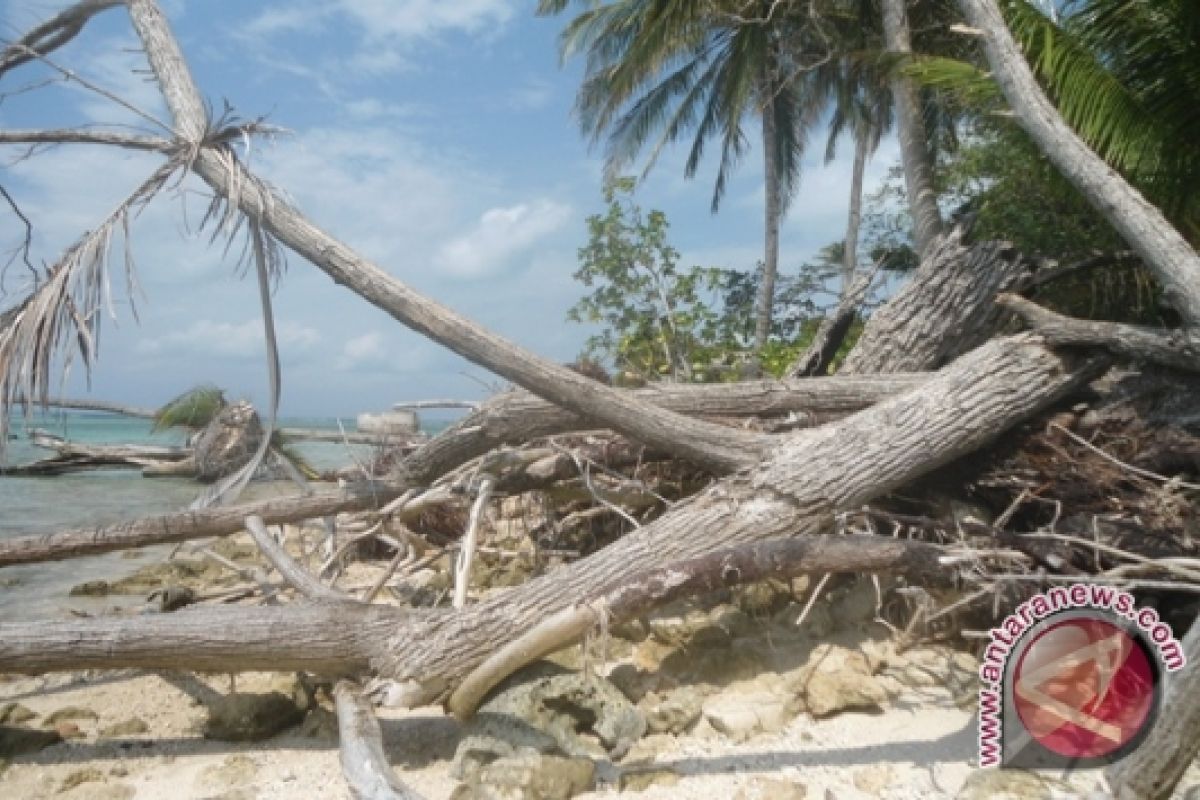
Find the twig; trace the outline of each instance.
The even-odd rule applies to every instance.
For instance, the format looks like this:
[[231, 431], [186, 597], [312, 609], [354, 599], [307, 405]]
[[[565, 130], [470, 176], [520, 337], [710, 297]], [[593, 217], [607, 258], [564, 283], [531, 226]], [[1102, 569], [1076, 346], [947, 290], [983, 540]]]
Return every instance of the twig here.
[[[15, 200], [4, 187], [0, 184], [0, 193], [23, 224], [24, 230], [22, 243], [14, 249], [12, 258], [15, 258], [16, 254], [20, 253], [23, 262], [32, 275], [35, 283], [39, 277], [37, 270], [30, 260], [33, 228], [32, 224], [20, 208]], [[9, 263], [11, 265], [11, 257]]]
[[1190, 580], [1200, 581], [1200, 572], [1194, 572], [1185, 568], [1175, 566], [1170, 559], [1155, 559], [1131, 552], [1117, 547], [1086, 539], [1065, 534], [1040, 532], [1032, 532], [1021, 535], [1027, 538], [1050, 539], [1083, 546], [1143, 565], [1154, 566], [1173, 573]]
[[1145, 478], [1194, 490], [1200, 490], [1200, 484], [1189, 483], [1175, 478], [1170, 478], [1132, 465], [1124, 462], [1069, 430], [1056, 423], [1050, 422], [1048, 427], [1053, 428], [1063, 433], [1081, 445], [1101, 456], [1112, 463], [1132, 473]]
[[351, 597], [321, 583], [297, 564], [267, 530], [261, 518], [256, 516], [250, 516], [245, 519], [246, 529], [266, 558], [275, 568], [284, 580], [308, 598], [316, 600], [346, 602], [358, 602]]
[[[1155, 580], [1146, 580], [1110, 577], [1102, 574], [1085, 576], [1087, 582], [1136, 588], [1155, 589], [1200, 594], [1200, 584]], [[996, 574], [988, 576], [990, 580], [1030, 583], [1052, 582], [1057, 583], [1073, 583], [1085, 580], [1076, 575], [1024, 574], [1014, 573], [1012, 574]]]
[[337, 548], [326, 560], [318, 570], [318, 575], [323, 577], [327, 575], [333, 566], [338, 563], [351, 548], [360, 543], [376, 536], [382, 527], [383, 522], [377, 522], [365, 531], [350, 537]]
[[0, 77], [9, 70], [28, 62], [33, 58], [30, 53], [47, 54], [66, 44], [79, 34], [91, 17], [107, 9], [123, 4], [123, 0], [81, 0], [30, 31], [0, 52]]
[[465, 607], [470, 580], [470, 573], [475, 550], [480, 522], [495, 483], [495, 478], [489, 474], [483, 474], [479, 480], [476, 497], [469, 516], [467, 528], [461, 543], [461, 548], [455, 566], [455, 579], [453, 605], [457, 610]]
[[551, 445], [572, 459], [576, 466], [583, 480], [586, 489], [597, 502], [620, 516], [632, 525], [634, 529], [641, 528], [640, 523], [627, 512], [601, 495], [597, 490], [592, 481], [589, 468], [590, 460], [582, 459], [579, 455], [569, 448], [564, 447], [551, 439]]
[[69, 82], [74, 81], [89, 90], [120, 106], [169, 134], [174, 132], [170, 126], [112, 92], [82, 77], [74, 71], [60, 65], [45, 55], [30, 48], [19, 45], [11, 45], [9, 50], [22, 53], [40, 61], [59, 73]]
[[398, 550], [393, 558], [381, 574], [362, 597], [362, 602], [371, 603], [396, 571], [403, 566], [416, 560], [415, 548], [406, 546]]

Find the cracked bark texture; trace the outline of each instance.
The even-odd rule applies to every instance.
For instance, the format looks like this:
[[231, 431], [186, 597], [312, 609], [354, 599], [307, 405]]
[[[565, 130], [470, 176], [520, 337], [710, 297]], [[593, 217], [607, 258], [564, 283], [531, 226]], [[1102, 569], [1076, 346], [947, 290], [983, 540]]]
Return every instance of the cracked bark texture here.
[[871, 315], [855, 348], [848, 355], [838, 374], [887, 373], [938, 369], [959, 355], [979, 346], [996, 333], [1007, 312], [992, 302], [998, 294], [1012, 289], [1028, 274], [1029, 267], [1012, 246], [1003, 242], [968, 243], [966, 226], [960, 225], [945, 235], [908, 281], [887, 304]]

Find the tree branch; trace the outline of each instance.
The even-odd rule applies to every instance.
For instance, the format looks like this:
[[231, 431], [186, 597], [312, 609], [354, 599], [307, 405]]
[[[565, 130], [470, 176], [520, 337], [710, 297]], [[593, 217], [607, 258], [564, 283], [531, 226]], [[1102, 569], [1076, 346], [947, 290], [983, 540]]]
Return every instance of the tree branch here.
[[6, 72], [42, 55], [48, 54], [69, 42], [80, 33], [88, 21], [97, 14], [110, 8], [124, 4], [124, 0], [83, 0], [62, 11], [6, 47], [0, 54], [0, 78]]
[[341, 764], [348, 785], [354, 800], [422, 800], [421, 796], [410, 789], [397, 779], [384, 753], [381, 730], [370, 703], [363, 697], [361, 687], [348, 679], [336, 682], [334, 696], [338, 720]]
[[550, 616], [529, 631], [505, 645], [475, 668], [451, 695], [446, 706], [459, 719], [469, 718], [489, 691], [514, 671], [580, 639], [587, 631], [602, 620], [609, 625], [618, 624], [679, 598], [706, 593], [725, 587], [758, 581], [770, 577], [789, 578], [801, 575], [829, 573], [876, 573], [904, 575], [922, 586], [952, 584], [957, 575], [940, 561], [945, 548], [917, 541], [871, 536], [807, 536], [741, 545], [642, 572], [614, 582], [585, 599]]
[[247, 516], [244, 521], [246, 530], [254, 540], [259, 549], [284, 580], [299, 591], [311, 601], [356, 602], [353, 598], [323, 584], [298, 565], [267, 530], [261, 518], [256, 516]]
[[0, 130], [0, 145], [25, 144], [33, 145], [54, 144], [87, 144], [108, 145], [143, 151], [169, 153], [176, 145], [169, 140], [161, 137], [137, 134], [126, 134], [108, 131], [98, 131], [78, 129], [39, 129], [37, 130]]
[[1015, 294], [1002, 294], [997, 299], [998, 304], [1016, 313], [1037, 333], [1053, 345], [1082, 346], [1100, 346], [1115, 354], [1140, 362], [1149, 362], [1192, 372], [1200, 372], [1200, 333], [1192, 329], [1161, 329], [1104, 321], [1082, 320], [1061, 315]]

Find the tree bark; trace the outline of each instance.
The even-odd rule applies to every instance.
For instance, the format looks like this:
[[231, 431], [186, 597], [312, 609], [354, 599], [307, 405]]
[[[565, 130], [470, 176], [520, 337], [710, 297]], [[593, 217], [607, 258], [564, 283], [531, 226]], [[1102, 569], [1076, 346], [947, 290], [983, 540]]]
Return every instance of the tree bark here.
[[[890, 80], [894, 103], [894, 111], [908, 200], [912, 218], [915, 250], [923, 261], [931, 255], [937, 237], [942, 232], [943, 224], [933, 183], [933, 166], [927, 143], [927, 133], [916, 87], [911, 79], [896, 71]], [[912, 54], [911, 38], [905, 8], [905, 0], [883, 0], [883, 24], [886, 48], [889, 52], [906, 57]]]
[[856, 374], [937, 369], [958, 355], [980, 345], [996, 332], [1006, 313], [992, 301], [998, 293], [1013, 289], [1029, 271], [1027, 265], [1009, 244], [994, 242], [965, 245], [965, 229], [959, 225], [942, 238], [901, 290], [883, 307], [872, 314], [857, 344], [841, 367], [840, 373]]
[[[400, 496], [406, 489], [428, 484], [457, 467], [500, 446], [521, 444], [535, 438], [584, 429], [590, 424], [578, 416], [521, 390], [499, 395], [406, 457], [394, 479], [337, 491], [315, 492], [309, 495], [199, 511], [185, 511], [121, 523], [0, 539], [0, 567], [98, 554], [120, 549], [233, 534], [242, 530], [244, 517], [256, 515], [270, 525], [377, 508]], [[707, 385], [662, 384], [634, 392], [640, 399], [684, 413], [729, 416], [809, 413], [819, 416], [841, 416], [922, 384], [929, 376], [920, 373], [877, 376], [839, 376], [817, 380], [771, 381]]]
[[1055, 356], [1034, 337], [1021, 336], [989, 343], [966, 356], [918, 388], [823, 428], [778, 437], [772, 455], [756, 470], [726, 478], [600, 552], [512, 590], [498, 593], [463, 611], [419, 613], [384, 607], [335, 604], [340, 610], [301, 604], [280, 608], [213, 609], [130, 619], [0, 624], [0, 673], [129, 666], [200, 669], [307, 669], [320, 672], [370, 671], [404, 683], [410, 703], [436, 699], [496, 649], [552, 614], [623, 579], [633, 563], [646, 570], [710, 553], [727, 546], [828, 530], [836, 511], [854, 508], [976, 448], [1090, 380], [1106, 365], [1104, 359]]
[[778, 147], [774, 97], [768, 97], [762, 113], [762, 139], [764, 166], [765, 217], [764, 222], [764, 255], [763, 270], [756, 303], [754, 352], [756, 365], [761, 363], [761, 356], [771, 332], [779, 249], [779, 229], [781, 213], [781, 204], [778, 169]]
[[959, 5], [970, 24], [983, 32], [989, 65], [1019, 122], [1050, 161], [1114, 227], [1154, 273], [1163, 286], [1165, 295], [1189, 327], [1200, 327], [1200, 257], [1163, 214], [1089, 148], [1083, 140], [1068, 126], [1042, 91], [1010, 33], [994, 0], [959, 0]]

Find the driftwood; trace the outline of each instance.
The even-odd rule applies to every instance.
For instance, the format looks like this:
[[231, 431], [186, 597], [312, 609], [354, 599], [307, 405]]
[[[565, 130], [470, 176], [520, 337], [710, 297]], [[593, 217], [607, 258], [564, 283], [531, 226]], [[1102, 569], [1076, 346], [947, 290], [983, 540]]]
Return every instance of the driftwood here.
[[55, 451], [55, 456], [28, 464], [0, 468], [0, 475], [14, 476], [49, 476], [95, 469], [128, 468], [146, 469], [177, 468], [195, 473], [195, 466], [186, 464], [191, 455], [190, 448], [148, 445], [89, 445], [76, 443], [42, 431], [32, 431], [29, 438], [31, 444]]
[[[120, 549], [232, 534], [242, 530], [245, 517], [258, 516], [269, 524], [301, 521], [306, 519], [382, 507], [413, 486], [426, 485], [451, 470], [498, 447], [522, 443], [538, 437], [579, 430], [587, 425], [586, 421], [522, 390], [501, 394], [405, 458], [397, 468], [398, 477], [368, 483], [352, 482], [342, 491], [320, 491], [294, 499], [272, 500], [208, 510], [166, 514], [125, 523], [0, 539], [0, 566], [92, 555]], [[928, 376], [920, 374], [872, 376], [844, 376], [798, 381], [768, 381], [708, 386], [668, 385], [636, 391], [645, 400], [682, 413], [729, 416], [802, 414], [821, 419], [841, 416], [921, 384]]]
[[[294, 626], [289, 617], [268, 617], [247, 626], [232, 621], [248, 609], [236, 609], [229, 618], [207, 620], [221, 634], [208, 640], [189, 625], [172, 634], [170, 620], [201, 612], [183, 611], [148, 630], [143, 620], [109, 620], [31, 625], [0, 624], [0, 671], [37, 671], [90, 667], [145, 666], [208, 669], [223, 659], [224, 670], [292, 668], [338, 674], [356, 670], [404, 682], [412, 702], [439, 697], [490, 653], [543, 618], [627, 575], [630, 564], [651, 568], [710, 553], [722, 546], [821, 532], [831, 527], [834, 512], [855, 507], [975, 448], [1094, 377], [1104, 360], [1061, 358], [1027, 335], [990, 343], [956, 362], [915, 389], [829, 426], [779, 436], [773, 455], [751, 474], [733, 475], [674, 507], [661, 517], [587, 558], [457, 612], [415, 613], [341, 603], [334, 608], [295, 606], [260, 613], [304, 609]], [[257, 639], [240, 654], [233, 642], [251, 636]], [[337, 630], [333, 637], [321, 633], [317, 618]], [[217, 651], [212, 659], [200, 653], [211, 648]], [[335, 646], [343, 656], [329, 660]]]

